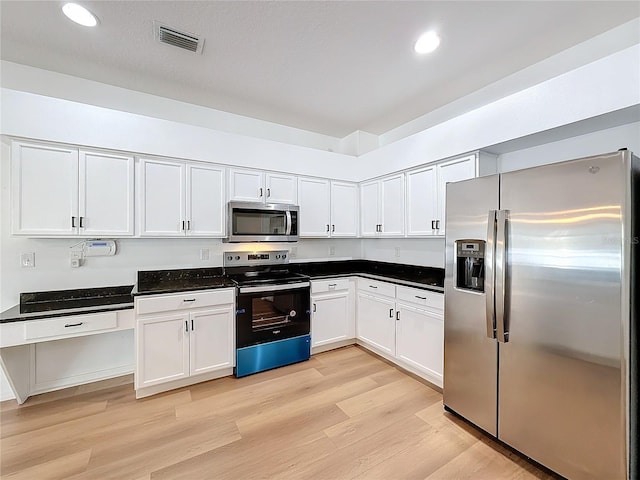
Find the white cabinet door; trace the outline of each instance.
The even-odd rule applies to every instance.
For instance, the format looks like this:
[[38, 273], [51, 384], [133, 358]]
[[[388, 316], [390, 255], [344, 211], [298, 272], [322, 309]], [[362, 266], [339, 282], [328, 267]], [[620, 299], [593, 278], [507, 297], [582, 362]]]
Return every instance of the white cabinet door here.
[[436, 170], [436, 165], [427, 167], [407, 172], [406, 174], [407, 190], [406, 194], [407, 202], [406, 210], [407, 218], [407, 236], [430, 236], [435, 234], [435, 221], [438, 215], [438, 204]]
[[12, 230], [13, 234], [26, 235], [66, 236], [77, 234], [78, 216], [78, 153], [76, 149], [18, 142], [12, 142]]
[[460, 158], [443, 163], [438, 165], [438, 198], [439, 200], [437, 221], [438, 235], [444, 235], [445, 231], [446, 188], [446, 184], [450, 182], [455, 182], [470, 179], [476, 177], [476, 165], [477, 163], [475, 154], [469, 156]]
[[330, 184], [328, 180], [312, 178], [298, 178], [298, 185], [299, 217], [299, 237], [328, 237], [330, 233]]
[[264, 173], [259, 171], [239, 169], [229, 169], [229, 178], [230, 200], [235, 201], [258, 202], [264, 202], [266, 197], [266, 193], [264, 185]]
[[382, 234], [386, 236], [403, 236], [405, 230], [404, 225], [405, 199], [404, 174], [399, 174], [380, 180], [382, 193], [381, 202], [381, 210], [380, 221]]
[[79, 150], [79, 234], [85, 236], [134, 236], [134, 156], [112, 154], [105, 152]]
[[391, 356], [395, 356], [395, 322], [395, 301], [365, 294], [358, 292], [357, 335], [358, 339], [362, 340], [370, 345]]
[[204, 373], [234, 366], [235, 353], [234, 318], [233, 309], [230, 305], [224, 307], [190, 314], [190, 371], [191, 375]]
[[188, 377], [190, 375], [189, 366], [189, 314], [184, 313], [138, 320], [136, 328], [136, 355], [137, 359], [135, 380], [136, 389], [163, 383]]
[[359, 217], [358, 200], [358, 188], [357, 184], [331, 181], [331, 237], [356, 237], [358, 232], [358, 221]]
[[443, 362], [443, 347], [444, 335], [442, 315], [398, 303], [398, 320], [396, 324], [396, 354], [397, 358], [424, 372], [433, 382], [442, 388]]
[[380, 224], [379, 213], [380, 191], [380, 183], [377, 181], [362, 184], [360, 188], [360, 196], [361, 200], [360, 205], [360, 210], [361, 224], [360, 231], [362, 236], [365, 237], [377, 236], [379, 234]]
[[267, 203], [286, 204], [297, 204], [298, 193], [297, 190], [297, 180], [295, 176], [273, 173], [266, 173], [266, 193], [264, 198]]
[[332, 295], [328, 295], [312, 297], [312, 308], [311, 329], [312, 347], [328, 344], [350, 338], [349, 306], [348, 291]]
[[224, 168], [199, 165], [186, 165], [186, 177], [187, 181], [186, 216], [187, 222], [186, 235], [191, 236], [224, 237], [226, 229], [225, 220], [225, 188]]
[[147, 159], [142, 159], [140, 163], [140, 235], [145, 236], [183, 236], [186, 228], [185, 207], [185, 198], [184, 165], [180, 163]]

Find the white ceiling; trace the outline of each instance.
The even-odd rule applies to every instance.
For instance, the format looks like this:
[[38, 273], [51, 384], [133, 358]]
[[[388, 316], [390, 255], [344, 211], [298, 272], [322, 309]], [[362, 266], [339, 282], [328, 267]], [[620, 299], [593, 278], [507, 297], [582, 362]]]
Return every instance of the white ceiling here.
[[[640, 1], [244, 1], [77, 1], [97, 15], [100, 26], [91, 29], [73, 24], [60, 11], [61, 1], [1, 1], [1, 59], [140, 91], [341, 138], [359, 129], [379, 135], [592, 37], [640, 16]], [[206, 37], [202, 56], [154, 41], [152, 25], [153, 20]], [[437, 29], [442, 39], [441, 47], [430, 55], [420, 57], [413, 52], [413, 42], [426, 29]]]

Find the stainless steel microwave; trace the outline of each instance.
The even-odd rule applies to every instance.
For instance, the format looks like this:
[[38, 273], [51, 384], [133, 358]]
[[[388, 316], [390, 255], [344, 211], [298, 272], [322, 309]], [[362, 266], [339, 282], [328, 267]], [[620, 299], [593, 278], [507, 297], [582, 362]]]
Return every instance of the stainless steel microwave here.
[[226, 241], [231, 242], [294, 242], [298, 240], [298, 227], [299, 207], [294, 205], [280, 204], [269, 204], [246, 202], [228, 202], [228, 236]]

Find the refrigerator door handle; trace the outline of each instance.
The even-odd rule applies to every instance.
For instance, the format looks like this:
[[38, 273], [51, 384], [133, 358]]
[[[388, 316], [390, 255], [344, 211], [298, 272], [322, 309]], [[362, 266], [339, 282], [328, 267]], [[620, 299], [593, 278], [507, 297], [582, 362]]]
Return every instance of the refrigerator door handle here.
[[497, 210], [489, 210], [488, 215], [487, 238], [485, 253], [485, 290], [486, 312], [486, 334], [488, 338], [496, 339], [495, 308], [495, 277], [494, 264], [495, 260], [496, 218]]
[[505, 305], [506, 275], [506, 255], [507, 251], [506, 238], [506, 234], [509, 210], [499, 210], [497, 213], [497, 224], [495, 254], [495, 296], [496, 336], [498, 341], [504, 343], [508, 342], [509, 334], [507, 327], [508, 321]]

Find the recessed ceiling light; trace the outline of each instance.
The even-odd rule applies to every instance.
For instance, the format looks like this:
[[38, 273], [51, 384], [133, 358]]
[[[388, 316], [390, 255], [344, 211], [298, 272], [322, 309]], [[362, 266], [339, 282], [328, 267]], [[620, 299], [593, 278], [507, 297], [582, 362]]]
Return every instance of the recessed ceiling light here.
[[424, 54], [432, 52], [439, 46], [440, 42], [440, 38], [435, 31], [430, 31], [421, 35], [416, 42], [414, 46], [415, 51], [420, 54]]
[[95, 16], [85, 8], [77, 4], [73, 3], [66, 3], [62, 8], [63, 12], [68, 18], [77, 23], [84, 26], [92, 27], [97, 25], [97, 20]]

